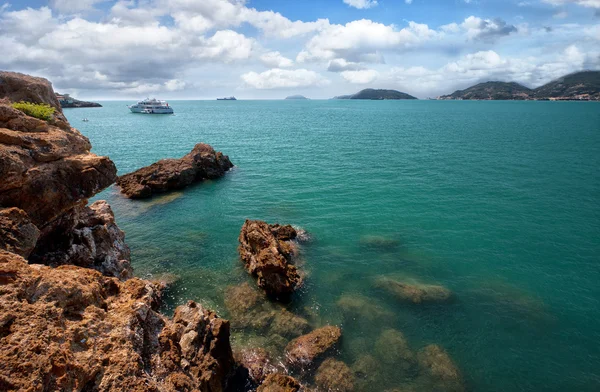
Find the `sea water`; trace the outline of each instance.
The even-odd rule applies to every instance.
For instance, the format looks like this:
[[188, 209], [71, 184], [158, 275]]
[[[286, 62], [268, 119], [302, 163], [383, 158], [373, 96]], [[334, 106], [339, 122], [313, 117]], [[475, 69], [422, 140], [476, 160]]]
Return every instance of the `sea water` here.
[[[168, 274], [178, 277], [163, 309], [167, 313], [191, 298], [227, 317], [223, 296], [226, 287], [249, 280], [237, 255], [238, 235], [246, 218], [299, 226], [309, 232], [312, 240], [301, 246], [302, 269], [307, 272], [306, 284], [292, 306], [310, 315], [313, 325], [341, 324], [344, 336], [338, 357], [350, 365], [365, 352], [379, 360], [383, 355], [375, 343], [384, 329], [393, 328], [403, 332], [414, 351], [434, 342], [445, 348], [459, 366], [470, 391], [600, 391], [600, 103], [563, 102], [331, 101], [173, 101], [176, 116], [131, 115], [124, 102], [102, 102], [103, 108], [64, 110], [71, 123], [92, 141], [94, 153], [110, 156], [122, 175], [163, 158], [183, 156], [201, 141], [228, 155], [236, 167], [222, 179], [204, 182], [150, 201], [128, 201], [113, 186], [94, 198], [109, 200], [130, 247], [136, 275], [145, 278]], [[445, 286], [456, 294], [456, 301], [445, 305], [409, 306], [376, 289], [374, 282], [383, 276]], [[363, 311], [348, 317], [337, 306], [341, 297], [362, 299], [378, 312], [373, 320]], [[393, 365], [382, 365], [382, 382], [373, 384], [372, 390], [398, 387]], [[233, 334], [234, 345], [243, 339]]]

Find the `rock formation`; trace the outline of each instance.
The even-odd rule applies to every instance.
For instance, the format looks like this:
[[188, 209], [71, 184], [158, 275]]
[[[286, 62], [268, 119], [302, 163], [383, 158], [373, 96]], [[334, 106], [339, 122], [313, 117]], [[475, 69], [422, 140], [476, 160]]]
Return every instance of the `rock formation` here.
[[293, 378], [289, 376], [281, 374], [271, 374], [265, 381], [262, 385], [258, 387], [257, 392], [296, 392], [300, 391], [301, 387], [300, 383]]
[[293, 257], [296, 253], [296, 244], [292, 242], [298, 235], [292, 226], [270, 225], [265, 222], [247, 220], [242, 227], [239, 239], [240, 245], [238, 249], [246, 270], [253, 276], [257, 278], [257, 285], [270, 296], [282, 299], [286, 299], [303, 284], [303, 280], [295, 265], [292, 263]]
[[382, 332], [375, 345], [375, 350], [383, 362], [389, 365], [394, 365], [398, 372], [402, 372], [403, 375], [408, 377], [416, 375], [417, 369], [417, 362], [414, 354], [411, 350], [405, 337], [399, 330], [389, 329]]
[[[86, 207], [88, 198], [113, 183], [116, 178], [116, 168], [110, 159], [91, 154], [89, 141], [65, 121], [49, 81], [24, 75], [0, 72], [0, 231], [0, 379], [0, 390], [65, 391], [223, 391], [234, 361], [229, 340], [229, 323], [194, 302], [178, 307], [171, 320], [157, 313], [161, 289], [150, 282], [130, 277], [129, 253], [122, 231], [116, 226], [111, 208], [103, 200]], [[57, 109], [53, 118], [47, 122], [26, 115], [10, 106], [10, 100], [49, 104]]]
[[315, 360], [321, 358], [336, 346], [341, 337], [341, 328], [333, 326], [325, 326], [293, 340], [286, 346], [286, 359], [289, 364], [294, 367], [298, 367], [307, 368], [314, 365]]
[[451, 392], [464, 392], [466, 388], [463, 381], [462, 376], [457, 366], [444, 349], [437, 345], [429, 345], [418, 352], [417, 356], [419, 365], [426, 378], [425, 383], [429, 383], [428, 390], [444, 391]]
[[387, 278], [381, 278], [376, 281], [375, 286], [384, 290], [396, 298], [400, 302], [415, 304], [436, 304], [452, 302], [454, 299], [454, 294], [448, 289], [442, 286], [436, 285], [422, 284], [417, 282], [399, 281]]
[[148, 198], [157, 193], [162, 193], [172, 190], [181, 189], [201, 180], [221, 178], [233, 165], [229, 158], [221, 153], [216, 151], [208, 144], [197, 144], [190, 153], [179, 159], [163, 159], [153, 164], [118, 178], [117, 183], [121, 188], [122, 192], [128, 197], [134, 199]]
[[354, 390], [354, 378], [352, 372], [347, 365], [342, 362], [329, 357], [321, 364], [316, 373], [315, 380], [316, 385], [323, 391], [340, 392], [349, 392]]

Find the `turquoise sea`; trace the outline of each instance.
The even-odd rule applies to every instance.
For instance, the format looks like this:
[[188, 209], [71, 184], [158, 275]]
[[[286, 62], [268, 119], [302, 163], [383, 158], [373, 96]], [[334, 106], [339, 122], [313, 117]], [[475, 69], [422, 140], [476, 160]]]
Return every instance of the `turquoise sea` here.
[[[148, 201], [127, 201], [113, 186], [96, 197], [109, 201], [132, 250], [132, 262], [138, 276], [146, 277], [169, 273], [181, 278], [169, 292], [165, 313], [189, 299], [197, 300], [227, 317], [222, 295], [226, 286], [249, 280], [241, 266], [236, 249], [240, 228], [246, 218], [297, 225], [310, 233], [312, 240], [302, 246], [302, 268], [308, 272], [307, 284], [292, 307], [309, 315], [315, 325], [335, 323], [344, 329], [339, 357], [349, 364], [366, 352], [378, 359], [386, 355], [374, 345], [383, 329], [394, 328], [402, 331], [415, 351], [432, 342], [444, 347], [460, 367], [470, 391], [600, 391], [600, 103], [571, 102], [326, 101], [172, 101], [176, 116], [151, 116], [130, 114], [124, 102], [102, 102], [104, 108], [64, 110], [71, 123], [92, 141], [94, 153], [111, 156], [121, 175], [164, 158], [184, 156], [197, 142], [205, 142], [228, 155], [237, 167], [220, 180], [205, 182], [182, 191]], [[452, 305], [404, 306], [373, 286], [381, 275], [447, 286], [458, 298]], [[361, 298], [381, 315], [369, 320], [369, 308], [345, 318], [337, 304], [341, 296]], [[373, 392], [399, 387], [393, 364], [382, 364], [383, 375]], [[244, 337], [233, 335], [234, 344], [243, 344]]]

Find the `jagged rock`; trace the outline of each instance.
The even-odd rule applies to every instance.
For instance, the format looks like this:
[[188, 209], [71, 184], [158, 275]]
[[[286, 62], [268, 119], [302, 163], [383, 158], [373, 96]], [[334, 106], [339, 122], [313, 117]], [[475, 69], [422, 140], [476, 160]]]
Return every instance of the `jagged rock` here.
[[149, 198], [154, 194], [187, 187], [193, 183], [207, 179], [214, 179], [222, 177], [233, 165], [227, 156], [215, 151], [210, 145], [201, 143], [196, 145], [191, 152], [180, 159], [163, 159], [153, 164], [118, 178], [117, 183], [121, 188], [122, 192], [128, 197], [134, 199]]
[[40, 232], [38, 228], [32, 223], [27, 215], [24, 211], [17, 208], [0, 209], [0, 249], [15, 253], [26, 258], [33, 250], [39, 237]]
[[325, 326], [293, 340], [286, 346], [286, 359], [288, 363], [293, 366], [307, 367], [313, 365], [314, 361], [322, 357], [334, 347], [341, 337], [341, 328], [333, 326]]
[[299, 392], [301, 387], [300, 383], [290, 376], [285, 375], [277, 373], [276, 374], [272, 374], [267, 377], [263, 384], [258, 387], [257, 392]]
[[465, 386], [461, 374], [457, 366], [444, 349], [437, 345], [432, 345], [427, 346], [418, 352], [417, 356], [419, 365], [423, 373], [429, 378], [430, 386], [430, 390], [449, 392], [465, 392]]
[[125, 242], [125, 235], [115, 223], [113, 211], [105, 201], [97, 201], [88, 207], [75, 208], [61, 219], [56, 221], [52, 231], [43, 234], [30, 258], [31, 262], [55, 266], [69, 264], [98, 270], [105, 275], [125, 279], [132, 276], [132, 269], [130, 263], [130, 251]]
[[192, 301], [176, 309], [173, 319], [169, 320], [156, 312], [159, 303], [154, 286], [148, 282], [133, 278], [124, 282], [103, 276], [98, 271], [72, 266], [50, 267], [39, 265], [30, 265], [20, 256], [6, 252], [0, 252], [0, 363], [0, 385], [7, 390], [173, 391], [188, 390], [221, 391], [226, 376], [232, 368], [233, 360], [229, 343], [229, 323]]
[[375, 286], [384, 290], [391, 294], [400, 302], [415, 304], [434, 304], [447, 303], [454, 300], [454, 294], [448, 289], [442, 286], [436, 285], [423, 284], [418, 282], [410, 282], [398, 281], [387, 278], [381, 278], [376, 281]]
[[354, 390], [354, 378], [352, 373], [348, 366], [342, 362], [328, 357], [320, 366], [315, 377], [315, 382], [318, 387], [325, 391], [338, 392], [349, 392]]
[[390, 365], [394, 365], [397, 370], [407, 376], [413, 376], [417, 370], [415, 354], [411, 350], [405, 337], [401, 332], [393, 329], [389, 329], [382, 332], [375, 345], [375, 349], [380, 359], [385, 363]]
[[292, 260], [296, 252], [296, 247], [292, 241], [296, 236], [296, 231], [290, 226], [270, 225], [262, 221], [254, 221], [246, 220], [241, 230], [239, 238], [240, 245], [238, 249], [246, 270], [257, 279], [258, 286], [271, 296], [276, 298], [285, 299], [303, 284], [303, 280]]
[[249, 349], [244, 349], [234, 355], [237, 364], [247, 370], [249, 379], [255, 384], [258, 385], [262, 383], [270, 374], [277, 372], [278, 369], [272, 362], [267, 351], [261, 348], [251, 348]]

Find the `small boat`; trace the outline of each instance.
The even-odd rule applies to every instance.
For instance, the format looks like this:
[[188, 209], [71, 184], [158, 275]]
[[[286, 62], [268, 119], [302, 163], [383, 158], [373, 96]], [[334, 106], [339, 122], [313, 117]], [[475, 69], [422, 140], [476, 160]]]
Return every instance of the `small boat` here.
[[82, 119], [83, 122], [88, 122], [90, 121], [86, 118]]
[[233, 96], [229, 97], [219, 98], [216, 99], [219, 101], [236, 101], [237, 99]]
[[139, 102], [135, 105], [131, 105], [127, 107], [134, 113], [151, 114], [173, 114], [174, 112], [173, 108], [165, 101], [158, 100], [154, 98], [152, 99], [147, 98], [147, 99]]

